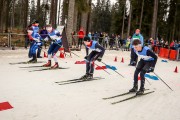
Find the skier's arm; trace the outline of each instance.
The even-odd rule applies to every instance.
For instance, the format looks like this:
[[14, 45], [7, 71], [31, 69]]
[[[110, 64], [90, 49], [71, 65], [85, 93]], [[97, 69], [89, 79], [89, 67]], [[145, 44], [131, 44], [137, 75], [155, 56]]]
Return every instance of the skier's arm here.
[[99, 50], [99, 52], [95, 58], [96, 59], [98, 58], [102, 58], [105, 52], [105, 50], [102, 46], [97, 43], [95, 46], [95, 49], [98, 50]]
[[88, 56], [89, 52], [89, 50], [86, 46], [85, 44], [86, 50], [86, 56]]
[[158, 57], [150, 50], [147, 50], [147, 56], [152, 56], [150, 57], [154, 58], [154, 60], [152, 64], [152, 67], [155, 67]]
[[56, 31], [56, 34], [59, 38], [61, 36], [59, 31]]
[[39, 42], [42, 42], [40, 41], [41, 39], [41, 38], [39, 34], [35, 34], [35, 35], [36, 36], [32, 37], [34, 41]]
[[140, 33], [140, 37], [141, 45], [144, 46], [144, 39], [142, 35]]

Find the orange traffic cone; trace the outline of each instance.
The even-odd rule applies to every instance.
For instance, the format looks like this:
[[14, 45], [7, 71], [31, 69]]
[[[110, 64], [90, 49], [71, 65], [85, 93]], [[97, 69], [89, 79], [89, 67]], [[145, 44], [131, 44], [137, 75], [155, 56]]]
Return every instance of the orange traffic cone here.
[[124, 59], [123, 56], [121, 62], [124, 63]]
[[44, 53], [44, 57], [47, 58], [47, 55], [45, 51]]
[[60, 58], [65, 58], [64, 55], [64, 53], [60, 52]]
[[174, 72], [177, 73], [178, 73], [178, 70], [177, 65]]
[[116, 63], [117, 61], [117, 55], [114, 60]]

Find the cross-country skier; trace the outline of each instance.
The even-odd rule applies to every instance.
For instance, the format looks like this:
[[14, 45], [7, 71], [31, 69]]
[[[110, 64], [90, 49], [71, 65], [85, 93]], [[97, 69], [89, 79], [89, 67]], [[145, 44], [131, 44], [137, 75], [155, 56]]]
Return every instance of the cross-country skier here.
[[[139, 62], [138, 63], [138, 64], [134, 73], [134, 84], [133, 88], [128, 91], [131, 92], [137, 92], [136, 95], [140, 95], [144, 93], [145, 77], [144, 77], [146, 73], [151, 72], [153, 72], [157, 61], [157, 56], [146, 46], [143, 47], [140, 40], [138, 39], [134, 39], [132, 44], [134, 48], [134, 52], [138, 55], [137, 56], [141, 58]], [[137, 91], [138, 89], [138, 75], [140, 72], [141, 81], [141, 85], [139, 90], [138, 93]]]
[[[87, 35], [84, 39], [84, 44], [86, 48], [86, 57], [85, 55], [86, 63], [86, 74], [80, 78], [83, 79], [89, 79], [93, 78], [94, 68], [94, 63], [96, 60], [100, 62], [101, 61], [105, 51], [105, 49], [100, 45], [99, 44], [97, 41], [90, 40], [90, 39]], [[93, 50], [92, 51], [89, 55], [89, 49]]]
[[46, 28], [47, 32], [48, 30], [49, 39], [53, 40], [52, 41], [48, 51], [48, 63], [47, 63], [42, 66], [46, 67], [50, 67], [51, 65], [51, 59], [53, 56], [55, 63], [55, 65], [50, 68], [54, 69], [59, 68], [58, 61], [56, 54], [61, 46], [62, 46], [62, 40], [61, 42], [62, 35], [61, 37], [60, 32], [54, 29], [53, 29], [51, 25], [47, 25]]
[[30, 29], [26, 32], [28, 32], [28, 36], [31, 42], [31, 46], [29, 52], [30, 56], [34, 57], [28, 62], [32, 63], [36, 63], [37, 62], [37, 58], [36, 51], [42, 44], [41, 37], [39, 34], [40, 33], [36, 33], [32, 31], [34, 30], [32, 28], [28, 28]]
[[[27, 27], [31, 28], [33, 31], [33, 35], [35, 33], [39, 33], [39, 21], [35, 20], [32, 24]], [[31, 40], [30, 43], [29, 55], [28, 53], [29, 58], [33, 57], [32, 56], [32, 54], [30, 54], [31, 47], [32, 47], [34, 43], [33, 44]], [[37, 52], [39, 56], [36, 57], [39, 57], [41, 52], [41, 48], [40, 47], [42, 46], [39, 46], [39, 47]]]

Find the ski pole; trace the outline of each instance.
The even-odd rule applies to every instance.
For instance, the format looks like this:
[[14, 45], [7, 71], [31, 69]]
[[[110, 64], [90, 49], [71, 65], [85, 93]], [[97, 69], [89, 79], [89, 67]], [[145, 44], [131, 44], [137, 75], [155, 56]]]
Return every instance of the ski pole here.
[[[115, 72], [124, 78], [124, 76], [118, 72], [114, 70], [113, 71]], [[107, 66], [107, 64], [101, 61], [101, 63], [102, 63]]]
[[145, 78], [146, 81], [151, 85], [151, 84], [148, 79]]
[[161, 77], [160, 77], [154, 72], [153, 72], [165, 85], [171, 90], [173, 91], [171, 87], [164, 81], [163, 81]]
[[[110, 73], [104, 69], [103, 70], [110, 75]], [[95, 65], [99, 67], [101, 66], [98, 65], [94, 62]]]

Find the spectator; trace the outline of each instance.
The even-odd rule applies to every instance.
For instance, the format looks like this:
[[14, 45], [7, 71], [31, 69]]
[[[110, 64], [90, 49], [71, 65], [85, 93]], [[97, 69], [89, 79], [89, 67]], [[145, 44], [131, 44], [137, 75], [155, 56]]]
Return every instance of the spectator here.
[[97, 41], [98, 41], [98, 33], [96, 31], [94, 34], [94, 40]]
[[179, 62], [180, 58], [180, 40], [177, 44], [177, 59]]
[[84, 36], [85, 35], [82, 27], [81, 27], [78, 33], [78, 38], [79, 36], [78, 43], [78, 48], [81, 50], [82, 43]]
[[96, 40], [94, 38], [94, 32], [92, 32], [92, 40]]
[[106, 50], [108, 45], [108, 38], [109, 40], [108, 35], [109, 34], [105, 34], [104, 42]]
[[103, 37], [103, 33], [101, 31], [99, 38], [99, 44], [102, 45]]
[[91, 41], [92, 39], [92, 35], [90, 31], [88, 35], [88, 36], [90, 39]]
[[150, 38], [148, 41], [148, 47], [152, 50], [153, 45], [154, 43], [153, 38]]
[[164, 48], [168, 49], [169, 43], [168, 45], [168, 41], [165, 41]]
[[131, 57], [130, 64], [128, 65], [132, 66], [136, 66], [137, 60], [137, 56], [135, 52], [134, 51], [133, 45], [132, 44], [134, 39], [139, 39], [141, 42], [141, 46], [144, 46], [144, 39], [142, 35], [140, 33], [140, 29], [136, 29], [136, 30], [132, 38], [130, 46], [131, 52]]
[[115, 35], [113, 33], [110, 38], [110, 43], [109, 41], [110, 49], [113, 49], [115, 39]]
[[170, 44], [170, 49], [175, 50], [175, 44], [174, 39]]
[[131, 41], [131, 36], [129, 36], [126, 41], [125, 47], [125, 51], [129, 51], [130, 43], [131, 42], [130, 39]]
[[161, 38], [160, 44], [162, 48], [164, 46], [165, 42], [163, 38]]
[[71, 34], [72, 40], [72, 48], [75, 48], [76, 44], [76, 41], [74, 35], [76, 34], [74, 30]]

